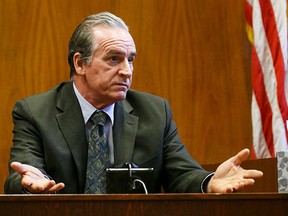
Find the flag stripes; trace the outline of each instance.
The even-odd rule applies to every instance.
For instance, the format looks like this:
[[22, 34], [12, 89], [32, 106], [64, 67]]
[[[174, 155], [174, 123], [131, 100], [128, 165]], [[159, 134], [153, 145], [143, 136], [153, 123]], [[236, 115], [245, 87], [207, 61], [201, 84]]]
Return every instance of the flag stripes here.
[[247, 29], [249, 38], [252, 43], [252, 81], [253, 91], [251, 108], [252, 116], [253, 142], [254, 158], [260, 158], [275, 157], [275, 151], [287, 150], [287, 131], [286, 127], [287, 115], [287, 104], [285, 83], [287, 63], [287, 33], [286, 0], [245, 0], [245, 14], [248, 27]]

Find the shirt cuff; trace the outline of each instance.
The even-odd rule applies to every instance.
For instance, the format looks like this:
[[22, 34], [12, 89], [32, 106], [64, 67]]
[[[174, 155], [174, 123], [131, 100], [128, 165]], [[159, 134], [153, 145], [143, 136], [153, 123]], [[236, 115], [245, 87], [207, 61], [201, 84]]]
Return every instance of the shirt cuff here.
[[207, 187], [210, 180], [215, 173], [213, 172], [209, 174], [203, 179], [203, 181], [201, 183], [201, 192], [203, 193], [207, 193]]

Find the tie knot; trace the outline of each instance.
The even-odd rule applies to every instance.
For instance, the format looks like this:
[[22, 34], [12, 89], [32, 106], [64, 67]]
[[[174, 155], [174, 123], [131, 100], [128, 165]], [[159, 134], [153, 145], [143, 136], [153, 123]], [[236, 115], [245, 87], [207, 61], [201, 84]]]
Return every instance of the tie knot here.
[[91, 119], [91, 120], [96, 126], [96, 124], [100, 125], [104, 125], [107, 120], [108, 116], [105, 112], [101, 111], [96, 111], [92, 114]]

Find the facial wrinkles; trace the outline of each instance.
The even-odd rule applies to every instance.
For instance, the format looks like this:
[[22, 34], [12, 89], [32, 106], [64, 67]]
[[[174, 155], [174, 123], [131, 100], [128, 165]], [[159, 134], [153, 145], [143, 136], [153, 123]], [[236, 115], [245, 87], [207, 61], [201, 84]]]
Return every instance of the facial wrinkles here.
[[99, 41], [99, 45], [105, 50], [109, 49], [109, 47], [113, 46], [118, 47], [124, 49], [128, 51], [130, 50], [135, 52], [135, 45], [133, 39], [129, 33], [128, 31], [121, 29], [111, 29], [107, 28], [109, 29], [102, 29], [102, 31], [95, 31], [95, 36], [98, 37]]
[[106, 56], [108, 52], [112, 50], [118, 51], [121, 53], [125, 53], [126, 56], [130, 56], [128, 55], [133, 54], [137, 51], [135, 51], [135, 46], [133, 41], [121, 39], [107, 39], [102, 45], [103, 50], [105, 50], [105, 52]]
[[99, 27], [95, 28], [94, 33], [95, 37], [98, 38], [98, 43], [99, 47], [97, 47], [105, 53], [102, 54], [106, 55], [109, 51], [113, 50], [125, 53], [126, 56], [129, 56], [131, 54], [136, 54], [136, 49], [133, 38], [132, 37], [129, 32], [123, 29], [119, 28], [114, 28], [112, 29], [105, 26], [97, 26]]

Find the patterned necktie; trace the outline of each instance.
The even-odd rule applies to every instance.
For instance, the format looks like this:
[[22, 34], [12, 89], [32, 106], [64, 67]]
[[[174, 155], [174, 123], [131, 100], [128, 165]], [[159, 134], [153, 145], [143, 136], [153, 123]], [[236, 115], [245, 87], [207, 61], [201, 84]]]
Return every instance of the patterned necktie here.
[[106, 193], [106, 169], [109, 165], [109, 147], [108, 142], [106, 136], [104, 132], [104, 125], [107, 120], [108, 115], [101, 111], [97, 111], [91, 116], [90, 120], [93, 124], [89, 139], [87, 166], [86, 177], [85, 194], [101, 194]]

